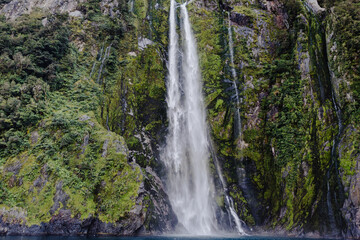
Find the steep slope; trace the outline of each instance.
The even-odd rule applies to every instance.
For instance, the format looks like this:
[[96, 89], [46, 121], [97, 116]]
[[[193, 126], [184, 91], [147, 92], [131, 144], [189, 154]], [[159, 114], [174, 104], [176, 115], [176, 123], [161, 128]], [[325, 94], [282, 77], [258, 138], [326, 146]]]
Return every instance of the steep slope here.
[[[136, 151], [129, 151], [126, 142], [119, 134], [114, 132], [114, 126], [109, 119], [111, 101], [116, 99], [111, 96], [122, 90], [119, 68], [124, 65], [135, 67], [142, 60], [133, 56], [138, 53], [125, 51], [130, 48], [141, 54], [145, 46], [138, 45], [136, 34], [138, 30], [127, 21], [136, 22], [138, 18], [127, 11], [127, 3], [117, 2], [68, 2], [73, 7], [59, 8], [61, 4], [54, 1], [40, 2], [18, 2], [14, 1], [4, 6], [2, 10], [9, 19], [1, 18], [1, 125], [0, 196], [1, 234], [111, 234], [130, 235], [141, 233], [171, 231], [177, 222], [161, 181], [151, 167], [146, 165], [139, 166], [135, 161]], [[139, 143], [130, 139], [128, 145], [133, 146]], [[16, 7], [9, 11], [11, 5]], [[131, 92], [131, 96], [135, 97], [135, 93]]]
[[[111, 0], [67, 1], [61, 8], [58, 1], [13, 1], [0, 2], [1, 21], [0, 54], [1, 107], [0, 112], [0, 216], [0, 232], [4, 234], [15, 233], [35, 234], [40, 232], [66, 234], [123, 234], [152, 233], [174, 230], [176, 219], [166, 196], [166, 180], [159, 153], [163, 147], [167, 130], [166, 104], [165, 100], [167, 67], [169, 1], [163, 0]], [[359, 92], [360, 6], [357, 0], [338, 1], [334, 0], [258, 0], [196, 0], [187, 6], [198, 46], [209, 130], [212, 141], [213, 160], [217, 158], [227, 184], [227, 192], [234, 200], [234, 207], [240, 218], [254, 231], [301, 236], [334, 236], [360, 238], [359, 114]], [[231, 229], [235, 226], [225, 217], [226, 201], [218, 170], [210, 160], [211, 170], [216, 186], [216, 198], [220, 211], [216, 213], [218, 220]], [[234, 59], [232, 64], [229, 46], [229, 23], [232, 31]], [[241, 135], [236, 113], [239, 109], [241, 120]], [[68, 232], [62, 227], [71, 225], [77, 226]], [[233, 79], [233, 68], [238, 79]]]

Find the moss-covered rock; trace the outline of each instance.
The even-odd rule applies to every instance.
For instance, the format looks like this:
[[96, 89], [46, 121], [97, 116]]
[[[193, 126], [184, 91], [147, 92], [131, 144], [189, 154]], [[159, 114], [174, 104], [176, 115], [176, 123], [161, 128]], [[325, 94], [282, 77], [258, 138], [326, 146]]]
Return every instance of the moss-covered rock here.
[[[40, 9], [24, 9], [25, 3], [13, 13], [8, 9], [19, 1], [13, 0], [8, 4], [0, 2], [1, 12], [14, 21], [7, 21], [5, 17], [0, 18], [0, 83], [0, 233], [117, 234], [155, 233], [173, 230], [176, 220], [159, 177], [166, 176], [158, 155], [166, 135], [166, 90], [169, 0], [141, 0], [137, 1], [113, 0], [76, 2], [65, 9], [58, 9], [57, 0], [51, 5], [52, 17]], [[308, 1], [294, 0], [255, 1], [249, 0], [215, 1], [195, 1], [188, 5], [192, 25], [197, 41], [203, 81], [208, 124], [214, 151], [229, 189], [224, 190], [218, 183], [216, 191], [219, 208], [225, 210], [224, 191], [232, 197], [237, 214], [250, 226], [261, 226], [268, 231], [281, 230], [284, 234], [321, 235], [359, 237], [359, 140], [359, 38], [359, 4], [354, 0], [339, 1], [335, 0]], [[234, 44], [234, 65], [230, 59], [228, 28], [230, 25]], [[219, 182], [219, 174], [211, 161], [215, 182]], [[241, 128], [237, 125], [237, 110], [240, 110]], [[232, 67], [237, 72], [237, 79], [233, 79]], [[234, 91], [234, 80], [238, 89]]]

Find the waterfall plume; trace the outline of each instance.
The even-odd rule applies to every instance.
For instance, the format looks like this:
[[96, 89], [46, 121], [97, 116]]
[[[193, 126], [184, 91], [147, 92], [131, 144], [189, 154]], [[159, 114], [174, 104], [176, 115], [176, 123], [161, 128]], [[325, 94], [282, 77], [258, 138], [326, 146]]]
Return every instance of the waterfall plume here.
[[[181, 223], [189, 234], [204, 235], [210, 235], [217, 227], [215, 214], [214, 187], [210, 175], [208, 163], [210, 157], [206, 121], [205, 107], [203, 101], [201, 76], [195, 38], [192, 31], [186, 4], [181, 4], [181, 20], [182, 48], [180, 48], [179, 41], [179, 37], [176, 31], [176, 10], [177, 4], [175, 0], [171, 0], [170, 13], [169, 52], [167, 90], [167, 99], [169, 126], [168, 135], [166, 141], [166, 146], [162, 154], [162, 158], [167, 169], [167, 190], [171, 203], [180, 223]], [[183, 52], [181, 62], [179, 52]]]

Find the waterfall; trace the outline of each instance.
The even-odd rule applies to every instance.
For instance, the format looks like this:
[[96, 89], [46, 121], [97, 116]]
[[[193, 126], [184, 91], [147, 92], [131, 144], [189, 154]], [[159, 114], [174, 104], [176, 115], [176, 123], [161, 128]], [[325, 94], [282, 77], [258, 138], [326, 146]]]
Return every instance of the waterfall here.
[[[242, 222], [236, 213], [233, 201], [234, 200], [230, 197], [228, 193], [228, 189], [226, 183], [222, 174], [222, 169], [221, 171], [220, 165], [217, 158], [212, 146], [211, 147], [211, 153], [214, 160], [214, 162], [220, 181], [222, 187], [224, 192], [225, 198], [225, 205], [229, 215], [233, 218], [234, 222], [235, 223], [237, 232], [241, 235], [247, 235], [245, 231], [243, 230], [242, 226]], [[231, 223], [231, 219], [229, 219], [230, 221]]]
[[178, 218], [179, 223], [186, 229], [187, 233], [199, 235], [210, 235], [217, 227], [215, 215], [213, 191], [214, 186], [210, 177], [208, 162], [210, 157], [207, 133], [205, 108], [203, 102], [201, 77], [196, 42], [192, 31], [186, 6], [186, 4], [181, 5], [182, 29], [183, 50], [182, 61], [180, 59], [179, 53], [181, 50], [178, 43], [179, 39], [176, 30], [176, 0], [171, 0], [170, 13], [169, 19], [170, 25], [169, 40], [169, 50], [167, 92], [167, 98], [169, 126], [166, 144], [161, 157], [166, 167], [167, 173], [167, 192], [174, 211]]
[[[337, 221], [335, 217], [335, 212], [334, 212], [332, 200], [336, 202], [340, 200], [344, 199], [343, 192], [343, 188], [342, 183], [340, 177], [339, 179], [340, 173], [338, 167], [338, 155], [337, 151], [341, 140], [341, 136], [343, 132], [344, 128], [342, 117], [342, 112], [336, 98], [336, 94], [334, 88], [335, 88], [332, 80], [334, 73], [331, 71], [329, 66], [327, 66], [329, 70], [330, 74], [330, 81], [332, 85], [331, 94], [332, 100], [338, 121], [338, 133], [333, 140], [333, 144], [331, 150], [331, 158], [330, 165], [326, 173], [326, 186], [327, 190], [326, 197], [326, 201], [328, 213], [328, 220], [330, 225], [331, 231], [336, 231], [337, 227]], [[333, 200], [330, 182], [331, 174], [332, 170], [335, 175], [338, 192], [335, 192]]]
[[230, 13], [228, 13], [228, 18], [229, 24], [228, 29], [229, 43], [229, 47], [231, 64], [231, 68], [233, 87], [235, 90], [236, 100], [236, 104], [235, 121], [237, 125], [236, 127], [237, 131], [237, 136], [240, 137], [240, 141], [242, 137], [242, 132], [241, 119], [239, 105], [240, 107], [240, 101], [239, 94], [236, 82], [237, 80], [237, 74], [234, 65], [234, 51], [233, 44], [232, 31], [231, 26]]
[[[233, 87], [235, 90], [236, 100], [235, 123], [236, 123], [235, 127], [237, 130], [236, 134], [240, 139], [241, 141], [242, 135], [241, 119], [239, 105], [240, 107], [240, 101], [239, 94], [236, 82], [237, 80], [237, 74], [234, 65], [234, 51], [232, 33], [230, 15], [230, 13], [228, 13], [228, 19], [229, 23], [228, 27], [229, 47], [230, 55], [230, 59], [232, 78]], [[225, 198], [228, 210], [228, 211], [232, 217], [235, 223], [238, 233], [242, 235], [246, 235], [246, 234], [241, 225], [241, 221], [236, 212], [234, 206], [233, 200], [228, 194], [228, 190], [225, 182], [222, 175], [222, 172], [218, 163], [217, 158], [215, 162], [215, 163], [223, 189], [224, 189]]]
[[129, 6], [129, 11], [130, 13], [134, 13], [134, 0], [129, 0], [128, 4]]

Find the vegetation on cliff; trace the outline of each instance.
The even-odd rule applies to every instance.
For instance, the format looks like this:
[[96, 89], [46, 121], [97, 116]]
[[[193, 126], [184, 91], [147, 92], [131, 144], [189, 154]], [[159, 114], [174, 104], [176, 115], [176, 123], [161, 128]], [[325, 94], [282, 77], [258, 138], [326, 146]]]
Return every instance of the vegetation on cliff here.
[[[76, 4], [76, 10], [82, 14], [74, 16], [70, 13], [47, 15], [39, 8], [12, 21], [0, 16], [0, 200], [0, 216], [6, 222], [30, 225], [51, 221], [62, 210], [71, 210], [71, 217], [84, 220], [92, 216], [106, 223], [116, 223], [128, 218], [141, 204], [145, 212], [154, 207], [152, 194], [143, 198], [141, 193], [143, 184], [151, 186], [154, 180], [148, 167], [154, 168], [159, 175], [165, 176], [158, 156], [166, 134], [167, 121], [165, 97], [166, 89], [168, 34], [168, 0], [108, 1], [91, 0]], [[238, 214], [250, 226], [258, 225], [300, 233], [314, 232], [359, 237], [360, 230], [357, 224], [360, 204], [359, 158], [360, 44], [360, 6], [357, 0], [326, 0], [318, 1], [325, 10], [314, 11], [308, 1], [249, 1], [245, 0], [192, 2], [188, 7], [198, 45], [210, 135]], [[230, 59], [228, 32], [229, 20], [234, 42], [234, 66], [238, 76], [237, 84], [241, 102], [239, 107], [235, 101]], [[217, 184], [218, 205], [225, 207], [216, 169], [211, 167]], [[237, 107], [241, 110], [242, 133], [234, 120]], [[147, 218], [140, 222], [150, 227], [154, 219]], [[7, 2], [0, 2], [0, 8], [4, 6]]]

